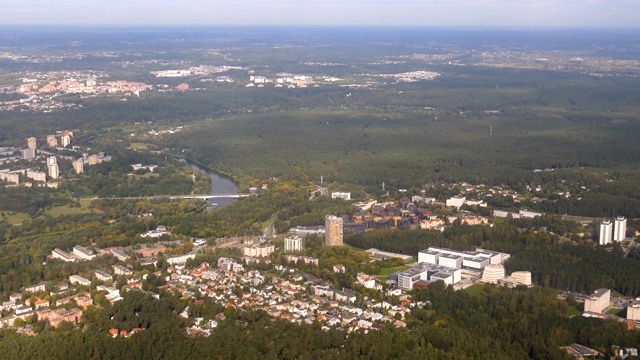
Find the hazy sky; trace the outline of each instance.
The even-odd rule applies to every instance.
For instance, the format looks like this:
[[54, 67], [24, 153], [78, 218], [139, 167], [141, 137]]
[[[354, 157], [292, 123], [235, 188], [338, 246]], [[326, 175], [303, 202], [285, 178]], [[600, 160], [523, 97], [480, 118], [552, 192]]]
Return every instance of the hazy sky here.
[[191, 24], [224, 25], [232, 24], [247, 25], [297, 25], [301, 24], [318, 25], [387, 25], [462, 26], [580, 26], [615, 27], [640, 26], [640, 0], [0, 0], [0, 24], [75, 24], [168, 25]]

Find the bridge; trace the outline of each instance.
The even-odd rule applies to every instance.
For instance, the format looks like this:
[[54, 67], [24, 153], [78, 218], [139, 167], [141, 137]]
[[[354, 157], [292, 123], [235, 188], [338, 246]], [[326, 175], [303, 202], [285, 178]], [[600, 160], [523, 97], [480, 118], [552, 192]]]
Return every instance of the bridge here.
[[221, 198], [241, 198], [245, 197], [259, 195], [257, 194], [204, 194], [200, 195], [156, 195], [152, 196], [130, 197], [107, 197], [103, 199], [155, 199], [159, 198], [168, 199], [202, 199], [207, 200]]
[[241, 198], [251, 196], [256, 194], [228, 194], [230, 195], [222, 194], [206, 194], [204, 195], [175, 195], [165, 196], [163, 197], [168, 197], [171, 199], [204, 199], [206, 200], [220, 198]]

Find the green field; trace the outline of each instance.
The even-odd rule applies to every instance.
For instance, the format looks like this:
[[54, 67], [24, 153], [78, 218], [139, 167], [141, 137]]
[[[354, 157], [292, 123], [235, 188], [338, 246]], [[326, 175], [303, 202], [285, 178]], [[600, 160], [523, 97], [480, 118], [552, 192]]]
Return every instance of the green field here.
[[29, 215], [25, 213], [18, 213], [11, 215], [7, 215], [6, 218], [9, 224], [14, 225], [20, 225], [26, 220], [30, 219]]
[[79, 201], [81, 207], [73, 207], [69, 205], [59, 206], [48, 209], [44, 211], [44, 214], [53, 216], [55, 217], [65, 215], [69, 215], [84, 214], [92, 212], [97, 210], [89, 209], [89, 206], [92, 200], [92, 199], [88, 198], [84, 198]]
[[470, 295], [475, 296], [480, 296], [480, 295], [483, 291], [485, 287], [485, 285], [483, 284], [475, 284], [469, 287], [464, 290], [466, 292]]
[[573, 306], [570, 306], [567, 311], [567, 315], [570, 317], [574, 316], [578, 316], [581, 315], [582, 312], [577, 308]]
[[625, 309], [613, 308], [612, 308], [607, 311], [606, 312], [607, 315], [612, 315], [621, 317], [625, 315], [626, 311]]
[[413, 267], [412, 266], [406, 265], [401, 265], [403, 266], [399, 266], [390, 268], [382, 268], [380, 272], [375, 276], [378, 280], [385, 281], [387, 281], [386, 280], [390, 274], [397, 272], [404, 271], [409, 269]]

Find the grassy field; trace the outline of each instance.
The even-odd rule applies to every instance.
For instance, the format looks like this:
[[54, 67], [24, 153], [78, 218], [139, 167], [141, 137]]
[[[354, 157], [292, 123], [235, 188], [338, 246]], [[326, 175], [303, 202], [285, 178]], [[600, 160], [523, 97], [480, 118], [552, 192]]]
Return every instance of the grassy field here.
[[581, 315], [581, 311], [577, 308], [573, 306], [570, 306], [567, 311], [567, 314], [569, 317]]
[[608, 315], [612, 315], [619, 316], [621, 317], [625, 315], [625, 309], [613, 308], [606, 311], [607, 316]]
[[375, 275], [377, 279], [385, 282], [389, 275], [396, 272], [408, 270], [412, 267], [408, 265], [401, 265], [403, 266], [399, 266], [390, 268], [382, 268], [379, 274]]
[[15, 214], [6, 216], [7, 221], [12, 225], [20, 225], [26, 220], [30, 219], [29, 215], [25, 213], [17, 213]]
[[485, 287], [485, 285], [481, 284], [475, 284], [469, 287], [464, 290], [465, 291], [470, 295], [475, 296], [479, 296], [483, 291]]
[[92, 199], [88, 198], [80, 199], [80, 207], [72, 207], [68, 205], [55, 207], [45, 210], [44, 214], [54, 216], [71, 215], [89, 213], [97, 210], [89, 209], [90, 202], [91, 204]]

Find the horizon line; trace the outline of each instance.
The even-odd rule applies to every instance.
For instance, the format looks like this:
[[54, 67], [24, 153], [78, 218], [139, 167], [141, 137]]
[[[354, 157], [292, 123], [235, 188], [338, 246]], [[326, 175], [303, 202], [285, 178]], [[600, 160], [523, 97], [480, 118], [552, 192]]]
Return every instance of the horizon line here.
[[360, 28], [392, 28], [401, 29], [406, 28], [417, 29], [445, 29], [484, 30], [499, 29], [510, 30], [514, 29], [533, 30], [600, 30], [604, 29], [613, 30], [635, 30], [640, 29], [640, 25], [616, 26], [586, 25], [458, 25], [454, 24], [448, 25], [397, 24], [281, 24], [274, 24], [270, 23], [260, 24], [231, 23], [227, 24], [174, 24], [168, 23], [164, 24], [160, 23], [156, 24], [127, 24], [105, 23], [101, 24], [77, 23], [60, 24], [52, 23], [34, 23], [30, 24], [20, 23], [15, 23], [11, 24], [0, 24], [0, 28], [12, 27], [19, 28], [28, 28], [33, 29], [34, 27], [47, 28], [55, 27], [58, 28], [129, 28], [133, 29], [138, 28], [228, 28], [232, 27], [239, 28], [351, 28], [355, 29]]

